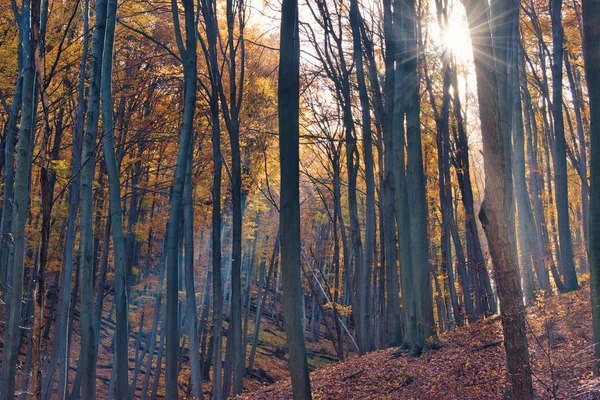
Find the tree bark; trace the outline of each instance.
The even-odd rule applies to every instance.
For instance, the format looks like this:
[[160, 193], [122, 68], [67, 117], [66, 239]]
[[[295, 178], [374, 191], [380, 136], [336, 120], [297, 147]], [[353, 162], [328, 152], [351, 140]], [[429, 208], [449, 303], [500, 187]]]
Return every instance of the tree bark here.
[[282, 5], [281, 24], [278, 97], [280, 163], [281, 168], [280, 211], [280, 226], [285, 227], [281, 232], [281, 257], [285, 327], [289, 353], [289, 364], [294, 398], [298, 400], [312, 399], [302, 321], [301, 299], [302, 293], [300, 275], [300, 229], [299, 164], [299, 112], [300, 90], [300, 44], [297, 0], [284, 0]]
[[166, 397], [171, 398], [178, 398], [178, 353], [180, 336], [179, 335], [179, 301], [178, 297], [179, 285], [179, 237], [184, 184], [191, 146], [193, 142], [193, 131], [196, 100], [197, 63], [196, 44], [196, 29], [194, 5], [193, 0], [182, 0], [184, 8], [185, 32], [185, 45], [182, 35], [179, 19], [178, 5], [176, 0], [172, 0], [172, 10], [176, 39], [184, 70], [184, 85], [183, 116], [171, 201], [167, 231], [167, 262], [166, 266], [167, 276], [166, 347]]
[[383, 6], [384, 10], [384, 30], [386, 51], [385, 56], [385, 74], [384, 89], [386, 102], [382, 119], [383, 127], [384, 153], [384, 181], [383, 185], [384, 197], [384, 225], [380, 228], [384, 230], [385, 248], [385, 272], [387, 325], [388, 345], [393, 346], [400, 346], [403, 341], [403, 333], [402, 318], [399, 293], [400, 289], [398, 277], [398, 253], [396, 241], [396, 223], [394, 165], [394, 130], [393, 123], [395, 76], [394, 66], [395, 58], [395, 41], [391, 0], [384, 0]]
[[79, 274], [81, 341], [81, 398], [95, 398], [96, 368], [96, 356], [97, 352], [93, 320], [94, 286], [94, 247], [93, 224], [93, 184], [95, 164], [96, 136], [97, 136], [100, 104], [101, 79], [104, 45], [105, 30], [107, 11], [107, 0], [99, 0], [96, 4], [96, 19], [93, 38], [90, 65], [90, 74], [88, 107], [86, 113], [82, 155], [82, 161], [80, 203], [80, 270]]
[[590, 230], [589, 257], [591, 289], [592, 315], [595, 344], [596, 368], [600, 373], [600, 54], [599, 50], [600, 38], [600, 0], [584, 0], [582, 12], [584, 35], [583, 42], [586, 78], [590, 105], [590, 136], [591, 148], [590, 159], [591, 163], [590, 170]]
[[362, 264], [357, 266], [356, 274], [358, 279], [355, 281], [358, 309], [356, 321], [359, 328], [359, 346], [362, 353], [374, 350], [374, 337], [371, 330], [372, 321], [371, 316], [372, 307], [371, 284], [372, 267], [376, 235], [376, 227], [374, 166], [372, 144], [371, 118], [370, 101], [366, 84], [360, 28], [362, 21], [358, 4], [358, 0], [352, 0], [350, 6], [350, 19], [353, 39], [354, 57], [362, 115], [362, 129], [364, 164], [366, 179], [366, 206], [365, 243]]
[[123, 212], [121, 202], [120, 172], [115, 152], [114, 135], [114, 117], [112, 89], [113, 53], [116, 20], [117, 0], [108, 0], [102, 68], [102, 112], [104, 157], [108, 177], [110, 209], [114, 258], [115, 278], [116, 326], [115, 336], [116, 392], [116, 398], [120, 400], [130, 399], [128, 370], [129, 352], [128, 344], [129, 334], [127, 286], [128, 278], [126, 261], [125, 240], [123, 229]]
[[23, 291], [25, 244], [25, 228], [29, 204], [29, 190], [33, 148], [32, 143], [34, 138], [36, 99], [35, 93], [36, 79], [36, 69], [34, 59], [34, 44], [30, 27], [31, 11], [28, 7], [23, 7], [21, 16], [24, 25], [23, 42], [24, 59], [22, 115], [20, 124], [15, 173], [14, 202], [12, 221], [12, 232], [13, 242], [9, 244], [9, 262], [12, 266], [12, 289], [7, 297], [7, 301], [10, 305], [7, 309], [2, 366], [2, 379], [0, 389], [0, 399], [7, 400], [14, 398], [17, 359], [20, 346], [21, 306]]
[[200, 367], [199, 348], [199, 337], [196, 300], [194, 272], [194, 222], [192, 168], [192, 154], [190, 153], [186, 173], [185, 184], [183, 196], [184, 220], [184, 227], [185, 231], [184, 238], [185, 245], [184, 264], [185, 276], [186, 308], [189, 343], [189, 351], [190, 377], [192, 389], [192, 395], [194, 399], [203, 399]]
[[552, 24], [553, 54], [552, 73], [552, 108], [554, 119], [554, 174], [556, 201], [556, 207], [558, 219], [561, 261], [563, 271], [565, 290], [570, 291], [578, 289], [578, 283], [574, 265], [574, 257], [570, 225], [569, 221], [567, 168], [566, 161], [566, 144], [564, 132], [564, 123], [562, 109], [563, 96], [562, 92], [563, 84], [563, 46], [564, 34], [562, 24], [562, 0], [551, 0], [550, 7], [550, 13]]
[[[516, 256], [511, 249], [509, 229], [507, 223], [510, 204], [506, 187], [505, 170], [505, 150], [500, 116], [499, 99], [489, 19], [489, 7], [484, 0], [463, 0], [466, 9], [473, 47], [482, 132], [485, 176], [485, 195], [480, 216], [489, 243], [502, 311], [501, 313], [508, 369], [514, 397], [523, 400], [534, 399], [522, 301], [522, 293], [517, 270]], [[508, 11], [517, 12], [519, 3], [514, 2]]]

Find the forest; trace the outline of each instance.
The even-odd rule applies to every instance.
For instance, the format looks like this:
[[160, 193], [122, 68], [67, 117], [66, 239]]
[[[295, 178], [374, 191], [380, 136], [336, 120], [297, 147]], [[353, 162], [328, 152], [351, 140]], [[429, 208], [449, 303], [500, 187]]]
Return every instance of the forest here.
[[51, 399], [501, 399], [600, 399], [600, 0], [0, 0], [0, 400]]

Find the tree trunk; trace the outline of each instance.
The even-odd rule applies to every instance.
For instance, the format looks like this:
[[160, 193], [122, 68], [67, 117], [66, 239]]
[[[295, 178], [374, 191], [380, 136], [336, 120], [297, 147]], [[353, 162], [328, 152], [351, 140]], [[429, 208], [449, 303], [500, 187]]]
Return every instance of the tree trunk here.
[[[505, 153], [499, 105], [499, 99], [489, 19], [489, 7], [484, 0], [463, 0], [466, 9], [471, 35], [475, 65], [482, 131], [485, 175], [485, 197], [480, 216], [489, 243], [498, 289], [499, 298], [502, 305], [501, 312], [508, 369], [514, 397], [523, 400], [534, 399], [522, 301], [522, 292], [518, 276], [516, 256], [511, 249], [509, 229], [507, 223], [510, 206], [505, 176]], [[510, 12], [518, 12], [518, 5], [516, 2], [510, 6]]]
[[183, 197], [185, 236], [184, 234], [185, 250], [184, 260], [185, 268], [186, 309], [188, 324], [190, 376], [192, 391], [192, 395], [194, 399], [203, 399], [199, 353], [199, 337], [197, 313], [194, 272], [194, 226], [193, 221], [194, 217], [193, 200], [192, 163], [192, 155], [190, 151], [190, 157], [188, 161]]
[[196, 46], [196, 30], [194, 4], [193, 0], [183, 0], [185, 21], [185, 44], [184, 46], [179, 19], [179, 13], [176, 0], [172, 4], [172, 11], [175, 28], [175, 34], [184, 69], [184, 85], [183, 116], [171, 201], [167, 231], [167, 262], [166, 266], [167, 274], [166, 349], [166, 397], [171, 398], [178, 398], [178, 353], [180, 336], [179, 335], [179, 302], [178, 298], [179, 282], [179, 237], [184, 184], [188, 162], [193, 141], [193, 131], [196, 100], [197, 61]]
[[[11, 242], [10, 235], [10, 231], [12, 227], [12, 223], [14, 192], [14, 177], [15, 172], [14, 159], [15, 147], [17, 136], [17, 126], [19, 114], [23, 101], [23, 67], [22, 52], [18, 51], [18, 60], [19, 74], [17, 81], [5, 132], [4, 151], [4, 161], [2, 217], [0, 223], [0, 298], [5, 299], [5, 295], [7, 291], [7, 273], [9, 258], [9, 250]], [[19, 32], [19, 42], [24, 44], [22, 28], [21, 26]]]
[[[20, 345], [19, 335], [21, 323], [21, 306], [23, 291], [25, 244], [25, 228], [29, 204], [29, 186], [32, 163], [32, 142], [34, 138], [35, 122], [36, 97], [34, 93], [36, 84], [36, 71], [34, 59], [34, 47], [31, 28], [24, 28], [23, 39], [24, 62], [22, 112], [19, 133], [15, 174], [14, 199], [12, 222], [12, 236], [13, 240], [9, 245], [9, 261], [12, 257], [12, 277], [10, 294], [6, 298], [11, 307], [7, 307], [2, 366], [2, 379], [0, 389], [0, 399], [6, 400], [14, 398], [17, 361]], [[31, 15], [29, 8], [23, 7], [22, 14], [23, 24], [29, 27]]]
[[107, 0], [99, 0], [96, 4], [96, 24], [92, 41], [92, 48], [90, 64], [90, 75], [88, 107], [86, 113], [82, 155], [80, 206], [80, 271], [79, 276], [80, 304], [81, 346], [81, 398], [95, 398], [96, 368], [96, 342], [93, 322], [94, 296], [94, 257], [93, 214], [93, 181], [94, 177], [96, 140], [100, 108], [101, 70], [103, 59], [105, 30], [107, 11]]
[[282, 5], [278, 97], [280, 164], [281, 168], [280, 211], [280, 226], [285, 227], [281, 232], [281, 257], [285, 327], [289, 353], [289, 364], [294, 398], [298, 400], [311, 399], [311, 392], [302, 321], [301, 299], [302, 293], [300, 275], [300, 239], [299, 154], [299, 112], [300, 90], [300, 45], [297, 0], [284, 0]]
[[564, 36], [561, 11], [562, 7], [562, 0], [551, 0], [550, 7], [552, 26], [553, 50], [552, 77], [552, 108], [554, 119], [554, 172], [556, 203], [558, 218], [560, 249], [565, 289], [569, 291], [578, 289], [578, 283], [574, 265], [574, 255], [569, 221], [567, 168], [566, 161], [566, 144], [564, 132], [564, 123], [562, 109], [563, 96], [562, 91], [563, 84], [562, 80], [563, 58], [563, 44]]
[[406, 13], [402, 15], [404, 22], [402, 32], [405, 36], [405, 49], [407, 57], [403, 65], [405, 77], [412, 77], [404, 80], [405, 92], [406, 131], [407, 143], [407, 174], [409, 181], [410, 228], [411, 258], [414, 276], [414, 282], [417, 323], [417, 335], [414, 339], [412, 353], [419, 354], [425, 346], [426, 340], [436, 335], [433, 308], [432, 290], [430, 272], [428, 236], [427, 232], [428, 222], [428, 215], [426, 195], [426, 186], [423, 163], [420, 123], [419, 80], [413, 78], [419, 75], [417, 61], [418, 56], [417, 45], [417, 38], [415, 29], [416, 13], [414, 0], [407, 0], [404, 9]]
[[384, 180], [383, 184], [384, 198], [384, 225], [380, 228], [384, 230], [385, 247], [385, 277], [388, 345], [397, 347], [403, 343], [402, 318], [399, 294], [400, 290], [398, 278], [398, 268], [397, 264], [398, 256], [396, 241], [396, 221], [394, 171], [394, 152], [393, 117], [394, 105], [393, 101], [394, 95], [394, 59], [395, 43], [393, 31], [393, 18], [390, 0], [384, 0], [384, 29], [386, 50], [385, 57], [385, 74], [384, 89], [386, 101], [382, 119], [384, 147]]
[[[521, 47], [519, 54], [520, 85], [523, 99], [524, 113], [526, 121], [527, 140], [527, 156], [529, 171], [529, 183], [532, 194], [532, 203], [535, 227], [535, 235], [541, 255], [541, 268], [548, 270], [549, 265], [551, 272], [556, 270], [549, 240], [545, 215], [542, 202], [542, 178], [538, 164], [538, 130], [536, 121], [529, 92], [525, 66], [524, 53], [524, 49]], [[553, 272], [553, 277], [556, 285], [559, 291], [563, 293], [564, 289], [559, 276]]]
[[280, 247], [280, 227], [279, 225], [276, 238], [274, 244], [273, 252], [271, 257], [266, 279], [264, 285], [264, 289], [261, 300], [261, 293], [260, 288], [257, 299], [258, 302], [255, 317], [255, 323], [253, 335], [252, 345], [248, 362], [247, 373], [252, 375], [252, 370], [258, 344], [260, 331], [260, 327], [262, 315], [268, 296], [269, 292], [271, 289], [271, 283], [274, 270], [275, 270]]
[[104, 156], [108, 178], [113, 247], [114, 255], [115, 282], [116, 322], [115, 340], [116, 388], [116, 398], [120, 400], [130, 399], [129, 388], [128, 366], [129, 354], [128, 342], [129, 336], [127, 287], [128, 278], [126, 261], [125, 240], [123, 230], [123, 213], [121, 203], [121, 191], [119, 167], [115, 153], [114, 134], [114, 127], [112, 87], [113, 53], [116, 20], [117, 0], [108, 0], [102, 68], [102, 112]]
[[[513, 76], [511, 80], [511, 87], [513, 99], [514, 131], [514, 172], [518, 213], [519, 217], [519, 240], [523, 261], [521, 265], [525, 271], [527, 263], [532, 263], [537, 277], [539, 288], [547, 293], [551, 293], [551, 289], [548, 271], [543, 262], [543, 256], [537, 238], [535, 223], [528, 190], [525, 169], [525, 153], [523, 116], [523, 110], [520, 93], [520, 75], [518, 58], [521, 46], [518, 26], [515, 20], [512, 27], [514, 60], [513, 58], [511, 67]], [[526, 296], [527, 302], [533, 298]]]
[[[455, 65], [451, 72], [451, 77], [454, 94], [453, 101], [453, 110], [456, 121], [456, 129], [453, 129], [454, 139], [456, 144], [455, 153], [453, 160], [465, 212], [466, 244], [467, 266], [462, 281], [465, 303], [465, 310], [470, 321], [481, 318], [482, 314], [495, 314], [497, 310], [494, 294], [492, 290], [479, 236], [475, 214], [474, 197], [470, 172], [469, 151], [469, 145], [462, 113], [462, 107], [459, 94], [458, 79]], [[474, 290], [476, 302], [474, 307], [470, 294]], [[466, 287], [469, 293], [464, 292]], [[453, 240], [456, 247], [457, 241]]]
[[362, 21], [358, 4], [358, 0], [352, 0], [350, 6], [350, 17], [353, 40], [354, 56], [362, 115], [362, 130], [364, 161], [364, 165], [366, 177], [366, 204], [365, 245], [361, 265], [356, 265], [357, 269], [355, 282], [358, 308], [356, 322], [359, 329], [359, 346], [362, 353], [374, 350], [374, 336], [371, 329], [372, 324], [371, 313], [372, 309], [371, 282], [372, 268], [376, 234], [376, 227], [374, 167], [372, 141], [370, 100], [366, 85], [360, 29]]
[[[87, 62], [89, 47], [89, 0], [85, 0], [83, 14], [84, 30], [83, 49], [79, 74], [78, 95], [75, 126], [73, 130], [72, 166], [71, 173], [71, 187], [69, 193], [69, 209], [67, 221], [67, 228], [63, 261], [60, 278], [58, 300], [58, 308], [55, 326], [55, 335], [52, 346], [52, 354], [48, 366], [46, 382], [44, 386], [44, 398], [48, 399], [52, 393], [54, 385], [54, 374], [58, 365], [61, 370], [58, 376], [66, 378], [68, 362], [67, 343], [69, 330], [68, 325], [69, 304], [71, 299], [71, 290], [73, 277], [74, 249], [76, 236], [75, 232], [77, 223], [77, 212], [79, 201], [82, 134], [83, 136], [85, 105], [85, 66]], [[59, 392], [59, 398], [63, 398]]]
[[394, 53], [396, 65], [394, 80], [393, 111], [393, 153], [396, 202], [396, 213], [398, 229], [398, 239], [400, 266], [400, 279], [402, 295], [402, 306], [404, 313], [404, 345], [408, 347], [412, 346], [418, 336], [418, 332], [414, 286], [414, 275], [411, 250], [411, 234], [409, 214], [409, 206], [405, 158], [404, 89], [405, 75], [402, 66], [405, 61], [405, 46], [401, 31], [404, 25], [404, 18], [401, 14], [401, 0], [394, 0], [394, 38], [395, 42]]
[[590, 230], [589, 257], [591, 289], [592, 316], [594, 331], [596, 363], [596, 369], [600, 372], [600, 190], [600, 54], [598, 50], [600, 42], [600, 0], [584, 0], [582, 11], [584, 34], [583, 42], [585, 62], [585, 68], [590, 106], [590, 139], [591, 147], [590, 160], [591, 164], [590, 169]]

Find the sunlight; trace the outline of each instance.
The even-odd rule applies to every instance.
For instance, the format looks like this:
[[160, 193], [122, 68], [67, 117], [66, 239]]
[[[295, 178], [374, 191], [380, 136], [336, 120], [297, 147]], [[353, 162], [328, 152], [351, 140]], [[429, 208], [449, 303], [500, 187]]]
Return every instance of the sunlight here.
[[448, 24], [441, 36], [442, 45], [456, 57], [457, 62], [461, 64], [469, 62], [472, 58], [472, 51], [470, 34], [464, 8], [459, 6], [453, 7], [449, 16]]

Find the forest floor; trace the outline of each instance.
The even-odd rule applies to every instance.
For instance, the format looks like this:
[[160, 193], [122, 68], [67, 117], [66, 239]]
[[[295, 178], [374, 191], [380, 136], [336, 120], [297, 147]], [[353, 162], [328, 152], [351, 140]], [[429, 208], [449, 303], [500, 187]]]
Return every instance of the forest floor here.
[[[342, 400], [351, 399], [461, 399], [503, 399], [508, 387], [501, 324], [498, 316], [468, 326], [455, 329], [440, 335], [440, 349], [428, 351], [419, 358], [398, 356], [395, 348], [373, 352], [359, 358], [352, 352], [347, 362], [337, 362], [330, 340], [322, 335], [319, 341], [307, 340], [308, 358], [314, 399]], [[527, 311], [527, 329], [536, 394], [539, 399], [600, 399], [600, 380], [594, 377], [594, 364], [589, 285], [586, 281], [580, 290], [570, 293], [539, 299]], [[244, 379], [244, 394], [239, 400], [263, 400], [292, 399], [291, 386], [287, 367], [286, 340], [282, 321], [279, 316], [281, 307], [274, 307], [264, 314], [253, 372]], [[107, 390], [112, 376], [112, 341], [114, 333], [114, 323], [111, 319], [103, 318], [99, 350], [97, 394], [99, 398], [108, 398]], [[182, 365], [179, 378], [181, 393], [186, 393], [189, 376], [186, 360]], [[148, 301], [140, 310], [145, 316], [146, 330], [154, 312], [153, 303]], [[134, 366], [137, 329], [131, 329], [130, 369]], [[73, 349], [79, 349], [79, 321], [76, 313], [72, 341]], [[76, 377], [77, 351], [71, 353], [70, 382]], [[157, 393], [157, 398], [164, 398], [164, 363]], [[27, 358], [25, 352], [31, 348], [27, 345], [22, 348], [19, 371], [23, 369]], [[134, 397], [139, 399], [141, 383], [145, 371], [143, 366]], [[254, 330], [254, 309], [250, 315], [249, 334]], [[210, 381], [204, 381], [204, 394], [210, 395]], [[139, 326], [139, 312], [130, 321], [133, 326]], [[48, 351], [54, 335], [43, 341]], [[110, 301], [105, 301], [105, 314], [110, 315]], [[0, 339], [3, 338], [3, 324], [0, 324]], [[148, 340], [147, 332], [143, 332], [142, 341]], [[24, 376], [19, 372], [18, 388]], [[182, 358], [187, 360], [187, 351], [183, 351]], [[152, 376], [157, 372], [153, 361]]]
[[[393, 349], [376, 351], [363, 356], [350, 358], [347, 362], [330, 364], [311, 373], [313, 399], [479, 399], [504, 399], [508, 386], [501, 324], [498, 316], [484, 321], [450, 331], [440, 335], [441, 348], [427, 352], [418, 358], [398, 357]], [[541, 399], [600, 399], [600, 380], [594, 377], [593, 337], [592, 330], [589, 284], [584, 283], [580, 291], [539, 299], [528, 309], [526, 321], [536, 395]], [[240, 399], [267, 400], [292, 399], [290, 378], [240, 397]]]

